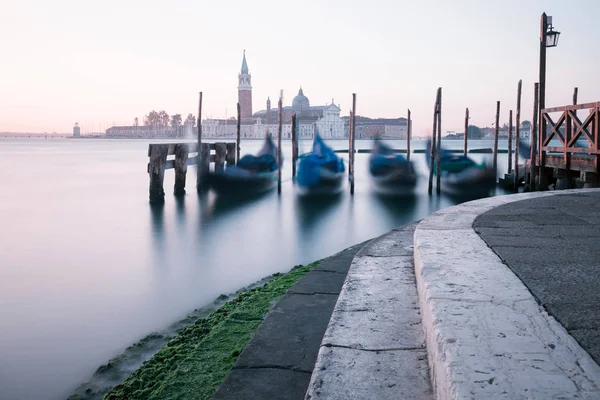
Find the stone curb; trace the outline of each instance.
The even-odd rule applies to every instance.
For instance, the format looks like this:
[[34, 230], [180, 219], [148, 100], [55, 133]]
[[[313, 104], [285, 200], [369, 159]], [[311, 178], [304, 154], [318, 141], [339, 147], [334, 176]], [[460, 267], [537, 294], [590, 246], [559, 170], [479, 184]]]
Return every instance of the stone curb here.
[[438, 211], [417, 225], [414, 236], [414, 258], [417, 287], [434, 394], [437, 399], [554, 399], [559, 398], [600, 399], [600, 368], [558, 322], [541, 308], [526, 287], [487, 245], [471, 227], [478, 216], [498, 206], [517, 201], [547, 196], [596, 192], [600, 189], [569, 190], [508, 195], [473, 201]]
[[414, 274], [412, 241], [416, 222], [392, 231], [369, 242], [354, 257], [322, 341], [305, 399], [310, 400], [322, 399], [333, 400], [364, 399], [433, 399], [428, 370], [425, 343], [420, 314]]

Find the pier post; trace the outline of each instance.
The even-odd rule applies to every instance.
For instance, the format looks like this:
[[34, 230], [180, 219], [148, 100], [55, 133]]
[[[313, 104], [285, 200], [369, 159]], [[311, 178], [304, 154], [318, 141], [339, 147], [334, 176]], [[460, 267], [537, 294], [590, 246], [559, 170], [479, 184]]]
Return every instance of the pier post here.
[[500, 105], [500, 101], [497, 101], [497, 105], [495, 121], [494, 143], [493, 154], [493, 172], [494, 182], [498, 181], [497, 180], [497, 162], [498, 148], [499, 126]]
[[584, 183], [583, 189], [584, 188], [597, 188], [599, 185], [599, 174], [597, 173], [589, 172], [585, 171], [581, 171], [580, 174], [580, 178]]
[[437, 173], [436, 180], [436, 194], [440, 195], [441, 189], [441, 126], [442, 104], [442, 89], [441, 86], [438, 90], [438, 111], [437, 134], [437, 141], [438, 143], [436, 160], [437, 158], [436, 173]]
[[436, 96], [436, 100], [434, 106], [433, 121], [432, 140], [429, 158], [430, 162], [430, 166], [428, 188], [428, 194], [432, 196], [433, 186], [433, 179], [435, 164], [436, 139], [437, 133], [437, 114], [438, 108], [439, 90]]
[[168, 145], [149, 144], [148, 154], [150, 158], [148, 166], [148, 172], [150, 180], [149, 189], [149, 200], [151, 204], [160, 204], [164, 203], [164, 196], [165, 194], [163, 186], [164, 180], [164, 176], [166, 165], [168, 149]]
[[210, 153], [210, 144], [206, 143], [202, 143], [198, 151], [199, 162], [198, 169], [198, 179], [197, 188], [198, 192], [203, 192], [209, 189], [205, 185], [209, 175]]
[[223, 171], [224, 169], [226, 154], [226, 143], [220, 142], [216, 143], [215, 144], [215, 172], [219, 171]]
[[185, 187], [186, 181], [187, 167], [187, 163], [189, 152], [189, 146], [184, 143], [179, 143], [174, 146], [175, 157], [174, 164], [175, 174], [174, 195], [181, 196], [186, 194]]
[[513, 189], [514, 193], [518, 193], [519, 166], [518, 162], [519, 158], [520, 134], [520, 127], [521, 119], [520, 121], [521, 105], [522, 81], [523, 80], [519, 80], [518, 84], [517, 95], [517, 102], [516, 119], [515, 123], [516, 127], [515, 150], [514, 161], [514, 184]]
[[355, 136], [356, 106], [356, 93], [352, 93], [352, 127], [350, 139], [349, 164], [350, 189], [351, 196], [354, 194], [355, 177], [354, 175], [355, 141]]
[[411, 113], [410, 109], [408, 109], [407, 114], [407, 161], [410, 161], [411, 149], [410, 145], [411, 143], [412, 130], [411, 127]]
[[555, 190], [562, 190], [569, 189], [569, 179], [570, 181], [569, 172], [567, 169], [555, 169], [554, 172], [556, 179]]
[[530, 153], [530, 181], [529, 183], [531, 192], [536, 190], [536, 178], [537, 148], [537, 139], [538, 117], [538, 109], [539, 83], [536, 82], [534, 86], [534, 102], [533, 117], [532, 126], [530, 134], [530, 146], [531, 144]]
[[196, 185], [198, 193], [202, 190], [202, 184], [203, 184], [202, 180], [204, 177], [202, 171], [202, 164], [203, 162], [201, 154], [202, 140], [202, 127], [201, 123], [202, 113], [202, 102], [203, 94], [201, 91], [199, 94], [199, 104], [197, 122], [197, 128], [198, 132], [197, 139], [197, 147], [198, 151], [197, 160], [197, 181]]
[[281, 90], [279, 99], [278, 104], [278, 141], [277, 156], [278, 178], [278, 194], [282, 193], [281, 192], [281, 153], [282, 125], [282, 117], [283, 119], [282, 110], [282, 104], [283, 90]]
[[236, 161], [236, 143], [226, 143], [226, 163], [227, 167], [235, 165]]
[[464, 154], [465, 158], [467, 156], [468, 148], [468, 126], [469, 114], [469, 110], [470, 109], [466, 108], [465, 115], [464, 142]]
[[292, 140], [292, 179], [295, 183], [296, 171], [296, 164], [298, 156], [298, 149], [297, 126], [297, 116], [295, 113], [292, 118], [291, 134]]
[[241, 149], [240, 147], [241, 133], [241, 109], [239, 101], [237, 104], [237, 121], [236, 142], [236, 165], [239, 161]]
[[513, 112], [511, 109], [509, 112], [509, 122], [508, 143], [508, 162], [507, 173], [510, 174], [512, 170], [512, 149], [513, 127]]

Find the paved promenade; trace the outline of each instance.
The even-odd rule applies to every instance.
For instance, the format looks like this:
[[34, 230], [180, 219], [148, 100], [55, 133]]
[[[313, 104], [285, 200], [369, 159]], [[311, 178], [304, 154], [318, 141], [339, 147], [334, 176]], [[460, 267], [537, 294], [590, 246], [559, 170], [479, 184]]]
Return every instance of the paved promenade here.
[[271, 311], [214, 398], [332, 399], [600, 399], [600, 323], [597, 317], [600, 307], [600, 250], [600, 188], [508, 195], [474, 201], [438, 211], [425, 220], [396, 229], [387, 234], [338, 254], [319, 266], [323, 271], [309, 272]]
[[493, 250], [519, 278], [532, 293], [540, 305], [562, 325], [596, 361], [600, 363], [600, 192], [593, 192], [543, 197], [511, 203], [495, 208], [479, 216], [474, 223], [475, 230]]

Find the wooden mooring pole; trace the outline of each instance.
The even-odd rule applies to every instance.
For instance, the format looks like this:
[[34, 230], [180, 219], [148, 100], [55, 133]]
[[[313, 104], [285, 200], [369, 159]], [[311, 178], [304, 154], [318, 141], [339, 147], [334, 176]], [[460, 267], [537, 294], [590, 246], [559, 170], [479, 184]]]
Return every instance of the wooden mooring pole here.
[[295, 113], [292, 118], [291, 134], [292, 142], [292, 178], [295, 182], [296, 172], [296, 166], [298, 155], [298, 149], [297, 126], [297, 116]]
[[150, 161], [148, 165], [148, 172], [150, 176], [149, 195], [149, 200], [151, 204], [164, 204], [164, 197], [165, 193], [163, 188], [164, 176], [166, 166], [168, 151], [168, 146], [149, 146], [149, 153]]
[[355, 136], [356, 106], [356, 93], [352, 93], [352, 127], [350, 140], [349, 165], [350, 190], [351, 195], [355, 194], [354, 193], [354, 187], [355, 183], [354, 170]]
[[469, 110], [470, 109], [466, 108], [465, 114], [464, 141], [464, 154], [465, 158], [467, 156], [468, 148], [468, 126], [469, 114]]
[[509, 122], [508, 143], [508, 162], [507, 173], [510, 174], [512, 170], [512, 150], [513, 128], [513, 110], [509, 110]]
[[202, 108], [203, 94], [201, 91], [199, 94], [199, 104], [197, 122], [198, 135], [197, 140], [197, 179], [196, 186], [198, 193], [206, 190], [204, 183], [205, 183], [208, 175], [208, 171], [203, 168], [207, 163], [202, 158], [210, 155], [202, 154], [202, 127], [201, 123], [202, 119]]
[[239, 161], [241, 149], [240, 145], [241, 137], [241, 107], [239, 101], [237, 104], [237, 120], [236, 141], [236, 165]]
[[536, 191], [536, 179], [537, 147], [537, 137], [538, 119], [539, 83], [536, 82], [534, 86], [534, 99], [533, 116], [532, 125], [530, 133], [530, 183], [529, 181], [531, 191]]
[[442, 90], [441, 86], [438, 90], [438, 110], [437, 135], [437, 139], [436, 172], [436, 194], [440, 195], [441, 189], [441, 125], [442, 103]]
[[437, 135], [437, 116], [438, 108], [439, 90], [436, 96], [436, 100], [434, 106], [433, 121], [432, 140], [429, 158], [430, 169], [429, 173], [428, 192], [429, 195], [432, 195], [433, 187], [433, 179], [435, 164], [436, 137]]
[[174, 196], [182, 196], [186, 194], [185, 188], [187, 169], [187, 164], [189, 152], [189, 146], [184, 143], [179, 143], [174, 145], [175, 158], [174, 163], [175, 175]]
[[281, 90], [279, 99], [278, 104], [278, 134], [277, 155], [278, 177], [278, 194], [281, 194], [281, 150], [282, 128], [282, 102], [283, 90]]
[[520, 116], [521, 112], [521, 102], [522, 84], [522, 80], [519, 80], [518, 84], [517, 93], [517, 104], [515, 125], [516, 125], [515, 149], [514, 162], [514, 174], [513, 189], [514, 193], [518, 193], [519, 175], [519, 163], [518, 165], [519, 158], [520, 136], [520, 126], [521, 120]]
[[500, 105], [500, 101], [497, 101], [497, 105], [495, 121], [494, 143], [493, 154], [493, 172], [494, 182], [496, 182], [497, 178], [497, 162], [498, 148], [499, 126]]
[[407, 157], [407, 161], [410, 161], [411, 149], [410, 145], [411, 143], [411, 112], [409, 108], [407, 111]]

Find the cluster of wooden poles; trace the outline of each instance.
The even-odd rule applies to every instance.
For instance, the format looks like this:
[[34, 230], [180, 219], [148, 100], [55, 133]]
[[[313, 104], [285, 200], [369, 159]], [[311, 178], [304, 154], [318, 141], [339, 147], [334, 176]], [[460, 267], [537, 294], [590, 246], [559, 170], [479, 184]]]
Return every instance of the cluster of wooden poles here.
[[[519, 80], [517, 88], [517, 99], [515, 124], [513, 128], [513, 109], [509, 111], [508, 143], [508, 173], [513, 175], [513, 191], [518, 192], [519, 174], [519, 158], [521, 111], [522, 80]], [[530, 171], [528, 184], [531, 190], [536, 190], [536, 175], [543, 176], [543, 165], [536, 166], [537, 155], [541, 148], [542, 144], [538, 142], [539, 94], [539, 83], [535, 82], [534, 87], [534, 102], [532, 124], [530, 134]], [[437, 91], [434, 109], [432, 143], [430, 155], [430, 165], [436, 167], [436, 193], [440, 194], [440, 157], [442, 101], [442, 89], [440, 86]], [[493, 176], [497, 177], [497, 163], [500, 113], [500, 101], [496, 101], [495, 125], [493, 151]], [[469, 109], [466, 107], [464, 125], [464, 155], [467, 156], [469, 117]], [[429, 179], [428, 194], [432, 195], [434, 170], [432, 166], [430, 170]], [[573, 105], [577, 105], [578, 88], [575, 86], [573, 96]], [[514, 161], [513, 158], [513, 129], [516, 128], [515, 136]]]

